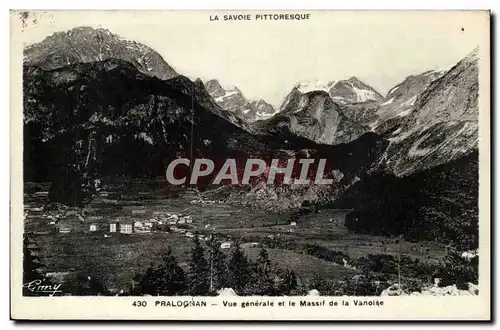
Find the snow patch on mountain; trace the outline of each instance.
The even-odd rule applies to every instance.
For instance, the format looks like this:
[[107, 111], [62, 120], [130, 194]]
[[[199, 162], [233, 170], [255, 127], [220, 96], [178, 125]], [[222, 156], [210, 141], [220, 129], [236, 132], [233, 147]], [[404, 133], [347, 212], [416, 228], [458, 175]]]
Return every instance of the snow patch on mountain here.
[[327, 82], [318, 80], [314, 81], [305, 81], [297, 83], [295, 87], [300, 93], [305, 94], [314, 91], [324, 91], [328, 93], [333, 100], [340, 104], [353, 103], [359, 103], [368, 101], [381, 100], [383, 97], [375, 90], [371, 87], [355, 77], [344, 80], [335, 80]]
[[393, 93], [400, 88], [398, 87], [400, 86], [397, 86], [393, 88], [388, 92], [388, 96], [389, 95]]
[[337, 82], [335, 81], [328, 82], [324, 82], [317, 80], [315, 81], [306, 81], [297, 83], [295, 86], [301, 93], [305, 94], [314, 91], [322, 91], [329, 92], [330, 88]]
[[380, 104], [382, 106], [392, 103], [394, 100], [394, 98], [390, 98], [390, 99]]
[[361, 89], [356, 87], [351, 83], [349, 82], [352, 88], [352, 89], [356, 95], [356, 101], [359, 102], [363, 102], [371, 100], [375, 100], [379, 99], [379, 94], [371, 90]]

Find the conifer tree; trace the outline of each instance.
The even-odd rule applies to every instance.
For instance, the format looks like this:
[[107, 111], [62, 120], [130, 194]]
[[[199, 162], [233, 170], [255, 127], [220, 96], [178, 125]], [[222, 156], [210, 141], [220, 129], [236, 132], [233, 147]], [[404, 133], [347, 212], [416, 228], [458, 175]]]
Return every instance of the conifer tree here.
[[197, 236], [195, 236], [194, 241], [195, 246], [193, 248], [191, 252], [191, 258], [189, 263], [188, 286], [188, 293], [191, 295], [208, 295], [210, 288], [210, 271], [209, 266], [205, 258], [204, 254], [204, 250], [201, 245]]
[[274, 276], [267, 250], [263, 248], [261, 249], [258, 257], [254, 266], [251, 294], [262, 295], [275, 295], [274, 280]]
[[250, 264], [247, 258], [244, 253], [240, 249], [237, 243], [235, 248], [232, 253], [228, 265], [228, 286], [235, 290], [239, 294], [243, 294], [245, 287], [250, 283], [251, 275], [250, 271], [251, 269]]
[[158, 270], [157, 285], [157, 291], [159, 295], [167, 295], [167, 296], [184, 294], [186, 287], [186, 276], [183, 270], [178, 264], [177, 260], [173, 254], [171, 249], [169, 246]]
[[210, 271], [209, 279], [210, 291], [213, 293], [219, 290], [228, 286], [227, 273], [226, 257], [223, 253], [214, 235], [211, 239], [207, 244], [209, 255], [209, 273]]
[[281, 280], [279, 287], [279, 293], [283, 295], [292, 295], [297, 294], [298, 284], [296, 275], [294, 271], [286, 269], [280, 274]]
[[186, 288], [186, 276], [182, 268], [178, 265], [177, 260], [173, 254], [169, 246], [160, 265], [156, 267], [151, 265], [143, 274], [136, 275], [134, 279], [134, 287], [131, 293], [139, 295], [143, 294], [169, 296], [185, 294]]
[[74, 295], [81, 296], [97, 296], [108, 295], [109, 292], [105, 285], [103, 279], [93, 273], [87, 274], [82, 272], [76, 275], [71, 281], [70, 285], [65, 284], [65, 289]]
[[157, 277], [155, 269], [151, 263], [144, 273], [135, 275], [133, 280], [133, 284], [131, 290], [131, 295], [139, 295], [146, 294], [153, 295], [157, 294], [157, 288], [158, 284], [157, 281]]

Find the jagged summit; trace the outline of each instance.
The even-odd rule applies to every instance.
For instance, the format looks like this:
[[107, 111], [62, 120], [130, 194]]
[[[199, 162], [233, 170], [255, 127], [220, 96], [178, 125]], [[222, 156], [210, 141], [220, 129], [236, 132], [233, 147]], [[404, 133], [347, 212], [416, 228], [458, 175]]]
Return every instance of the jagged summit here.
[[231, 113], [232, 113], [246, 121], [251, 122], [258, 120], [266, 119], [272, 116], [277, 111], [269, 104], [262, 100], [248, 101], [238, 87], [234, 86], [230, 89], [224, 89], [218, 80], [212, 79], [204, 83], [208, 92], [213, 98], [216, 103], [223, 109]]
[[54, 69], [77, 63], [85, 63], [104, 60], [114, 58], [130, 62], [140, 71], [144, 74], [162, 79], [169, 79], [177, 75], [174, 69], [163, 59], [161, 55], [146, 45], [127, 40], [116, 34], [104, 28], [95, 28], [85, 26], [81, 27], [77, 27], [67, 31], [57, 32], [47, 37], [43, 41], [31, 45], [25, 48], [24, 53], [24, 63], [28, 65], [36, 65], [46, 70]]

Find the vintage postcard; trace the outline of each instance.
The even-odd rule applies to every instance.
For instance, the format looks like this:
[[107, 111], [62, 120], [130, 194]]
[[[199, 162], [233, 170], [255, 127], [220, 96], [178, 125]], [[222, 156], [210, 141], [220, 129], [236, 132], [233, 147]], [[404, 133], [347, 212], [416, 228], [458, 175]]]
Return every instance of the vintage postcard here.
[[11, 318], [18, 320], [490, 320], [490, 12], [481, 11], [11, 11]]

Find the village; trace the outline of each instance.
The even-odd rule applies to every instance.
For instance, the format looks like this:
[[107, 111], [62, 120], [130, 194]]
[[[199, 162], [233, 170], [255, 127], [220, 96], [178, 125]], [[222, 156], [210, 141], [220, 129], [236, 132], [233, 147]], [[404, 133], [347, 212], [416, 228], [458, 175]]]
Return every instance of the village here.
[[[104, 239], [110, 238], [114, 235], [144, 235], [161, 232], [184, 236], [188, 239], [196, 238], [202, 241], [209, 241], [216, 228], [207, 221], [195, 221], [194, 217], [186, 212], [168, 211], [156, 205], [128, 205], [123, 198], [118, 206], [116, 193], [105, 191], [101, 191], [92, 203], [84, 208], [71, 207], [60, 204], [48, 204], [48, 191], [39, 191], [30, 195], [24, 206], [26, 232], [39, 235], [66, 234], [89, 234], [100, 236]], [[189, 204], [220, 204], [220, 201], [216, 201], [192, 199]], [[220, 249], [230, 249], [233, 245], [233, 241], [220, 241]], [[256, 247], [258, 243], [251, 242], [243, 244], [249, 247]], [[293, 232], [297, 222], [291, 222], [289, 232]], [[268, 235], [270, 239], [275, 235]]]

